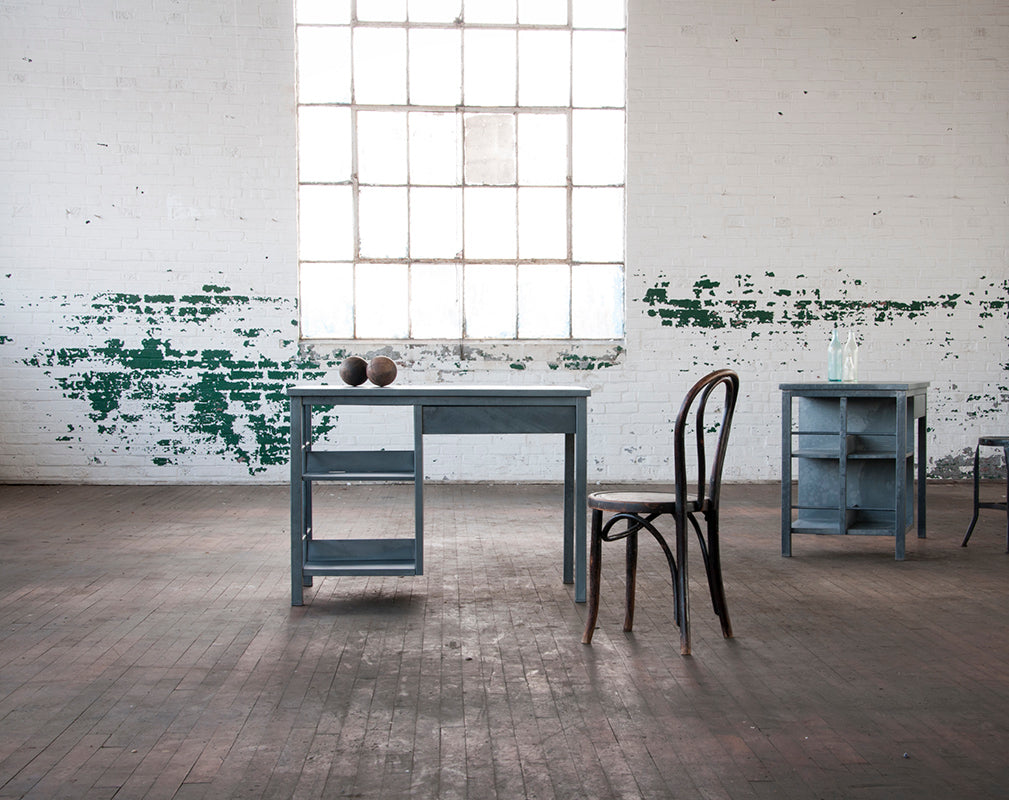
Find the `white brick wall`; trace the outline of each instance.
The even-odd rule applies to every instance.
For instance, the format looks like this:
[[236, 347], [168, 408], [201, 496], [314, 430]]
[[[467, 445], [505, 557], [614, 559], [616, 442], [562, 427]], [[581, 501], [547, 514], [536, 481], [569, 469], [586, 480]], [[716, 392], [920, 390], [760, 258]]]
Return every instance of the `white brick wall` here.
[[[501, 345], [473, 357], [439, 346], [395, 347], [401, 382], [568, 383], [591, 387], [590, 476], [595, 480], [668, 480], [667, 438], [681, 394], [694, 378], [711, 367], [734, 366], [745, 387], [726, 474], [733, 480], [775, 479], [779, 470], [779, 382], [823, 377], [829, 329], [837, 322], [860, 331], [863, 378], [930, 380], [930, 469], [937, 477], [962, 475], [975, 437], [1009, 427], [1009, 257], [1009, 8], [999, 0], [916, 1], [898, 6], [859, 0], [714, 0], [701, 4], [632, 0], [629, 5], [628, 61], [627, 336], [622, 348]], [[283, 386], [300, 380], [334, 380], [343, 350], [297, 351], [293, 37], [290, 2], [69, 3], [36, 0], [0, 4], [3, 181], [0, 193], [0, 480], [125, 482], [284, 480], [285, 472]], [[557, 479], [560, 443], [529, 437], [432, 439], [426, 448], [432, 479]], [[407, 423], [397, 420], [390, 435], [356, 419], [357, 446], [409, 439]]]

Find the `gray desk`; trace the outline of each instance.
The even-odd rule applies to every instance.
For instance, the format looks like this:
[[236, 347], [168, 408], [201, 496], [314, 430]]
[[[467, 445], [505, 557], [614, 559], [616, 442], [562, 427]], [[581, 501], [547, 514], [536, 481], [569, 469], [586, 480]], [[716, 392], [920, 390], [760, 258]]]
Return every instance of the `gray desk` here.
[[[790, 556], [792, 533], [895, 536], [895, 559], [905, 558], [905, 534], [914, 519], [914, 475], [915, 437], [918, 451], [917, 492], [918, 538], [925, 538], [926, 512], [926, 391], [929, 383], [822, 382], [782, 384], [782, 556]], [[793, 500], [791, 483], [793, 458], [797, 463], [798, 485], [797, 500]], [[798, 402], [798, 424], [793, 428], [793, 400]], [[917, 420], [917, 438], [913, 429]]]
[[[521, 387], [420, 385], [377, 388], [320, 385], [291, 387], [288, 391], [291, 405], [291, 533], [292, 605], [303, 605], [303, 587], [312, 585], [313, 576], [360, 575], [423, 575], [423, 434], [564, 434], [564, 460], [563, 582], [575, 584], [575, 602], [586, 602], [586, 528], [587, 400], [591, 390], [573, 387]], [[313, 536], [312, 509], [312, 484], [317, 481], [412, 481], [414, 485], [414, 537], [377, 539], [318, 539]], [[355, 406], [412, 406], [414, 449], [410, 451], [322, 451], [312, 447], [312, 412], [314, 407]]]

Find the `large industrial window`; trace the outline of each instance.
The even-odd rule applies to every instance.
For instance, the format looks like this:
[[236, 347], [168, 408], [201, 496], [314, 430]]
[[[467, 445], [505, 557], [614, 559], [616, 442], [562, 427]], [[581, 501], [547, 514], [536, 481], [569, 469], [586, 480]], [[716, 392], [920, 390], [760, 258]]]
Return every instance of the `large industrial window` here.
[[297, 0], [299, 223], [301, 322], [303, 338], [362, 339], [607, 339], [623, 335], [625, 123], [625, 0]]

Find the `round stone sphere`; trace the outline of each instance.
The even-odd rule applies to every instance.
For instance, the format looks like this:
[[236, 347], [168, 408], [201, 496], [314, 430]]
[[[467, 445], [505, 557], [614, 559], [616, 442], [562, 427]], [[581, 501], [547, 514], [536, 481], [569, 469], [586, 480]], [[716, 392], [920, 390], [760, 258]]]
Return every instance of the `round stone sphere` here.
[[395, 379], [397, 375], [397, 367], [394, 361], [387, 357], [383, 356], [377, 356], [370, 361], [367, 366], [367, 376], [370, 381], [376, 385], [382, 387], [391, 384]]
[[339, 375], [344, 382], [352, 386], [357, 386], [362, 384], [368, 379], [368, 364], [363, 358], [356, 356], [351, 356], [342, 363], [339, 369]]

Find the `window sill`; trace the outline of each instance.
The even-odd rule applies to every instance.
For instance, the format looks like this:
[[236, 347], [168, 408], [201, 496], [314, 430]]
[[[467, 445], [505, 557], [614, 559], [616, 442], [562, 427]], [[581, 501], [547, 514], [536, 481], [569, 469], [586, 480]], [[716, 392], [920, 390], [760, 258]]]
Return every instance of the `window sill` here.
[[595, 370], [615, 366], [623, 362], [626, 355], [626, 340], [353, 340], [302, 339], [299, 347], [303, 356], [324, 363], [342, 360], [354, 354], [367, 359], [380, 355], [390, 357], [402, 367], [422, 369], [436, 367], [441, 374], [468, 373], [477, 370], [495, 370], [503, 366], [519, 371], [545, 364], [549, 370]]

